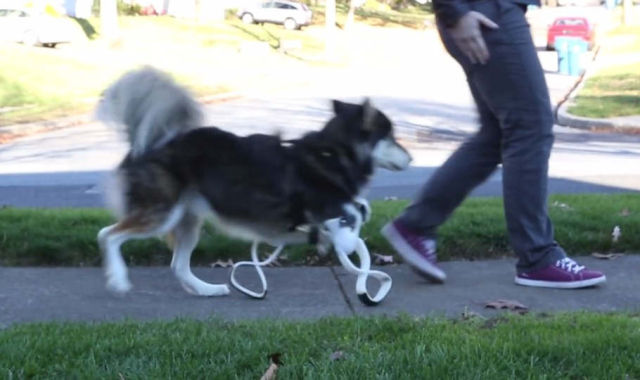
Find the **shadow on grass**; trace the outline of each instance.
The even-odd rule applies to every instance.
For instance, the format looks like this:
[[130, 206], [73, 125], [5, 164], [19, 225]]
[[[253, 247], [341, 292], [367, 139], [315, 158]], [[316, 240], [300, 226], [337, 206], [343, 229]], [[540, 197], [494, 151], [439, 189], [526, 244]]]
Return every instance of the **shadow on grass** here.
[[249, 36], [253, 38], [257, 41], [264, 42], [268, 43], [272, 49], [277, 50], [280, 48], [280, 39], [264, 28], [261, 29], [271, 38], [271, 41], [267, 39], [255, 32], [249, 29], [237, 24], [232, 24], [231, 26], [239, 30]]
[[98, 33], [91, 23], [88, 20], [79, 18], [72, 17], [73, 20], [80, 25], [87, 38], [92, 39], [96, 38], [98, 35]]
[[389, 24], [395, 24], [414, 29], [419, 29], [424, 28], [426, 17], [418, 15], [407, 15], [398, 13], [398, 14], [383, 12], [365, 9], [358, 9], [356, 12], [356, 16], [365, 19], [369, 25], [383, 27]]

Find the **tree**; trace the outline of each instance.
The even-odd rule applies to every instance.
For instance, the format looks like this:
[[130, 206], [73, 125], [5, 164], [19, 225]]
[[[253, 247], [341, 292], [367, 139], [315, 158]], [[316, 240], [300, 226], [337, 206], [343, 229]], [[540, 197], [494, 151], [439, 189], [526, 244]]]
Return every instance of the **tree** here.
[[101, 29], [101, 33], [104, 38], [108, 39], [112, 39], [118, 36], [117, 4], [117, 0], [100, 0], [100, 9]]

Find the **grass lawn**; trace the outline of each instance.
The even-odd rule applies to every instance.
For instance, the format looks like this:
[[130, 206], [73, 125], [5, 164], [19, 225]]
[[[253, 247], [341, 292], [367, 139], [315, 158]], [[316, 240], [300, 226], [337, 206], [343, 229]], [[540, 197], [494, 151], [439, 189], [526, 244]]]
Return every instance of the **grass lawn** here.
[[[601, 59], [611, 62], [619, 62], [608, 65], [594, 75], [589, 78], [575, 100], [575, 104], [568, 109], [570, 113], [580, 116], [598, 118], [605, 118], [621, 116], [640, 115], [640, 26], [635, 27], [621, 27], [613, 31], [605, 38], [601, 53]], [[634, 53], [636, 58], [629, 60], [628, 55]]]
[[[279, 73], [289, 82], [294, 75], [289, 74], [301, 67], [335, 64], [324, 59], [324, 8], [315, 8], [314, 24], [299, 31], [290, 31], [277, 24], [245, 25], [233, 15], [224, 22], [201, 23], [169, 17], [143, 17], [119, 16], [120, 40], [110, 44], [99, 39], [100, 23], [98, 17], [76, 24], [77, 35], [90, 38], [85, 42], [77, 42], [55, 49], [27, 47], [11, 43], [0, 43], [0, 56], [12, 59], [0, 59], [0, 125], [39, 120], [87, 112], [93, 107], [102, 90], [123, 72], [145, 64], [151, 64], [169, 72], [199, 95], [210, 95], [222, 92], [273, 85], [268, 79]], [[356, 21], [370, 25], [421, 28], [431, 13], [414, 7], [402, 12], [384, 8], [367, 7], [357, 10]], [[341, 5], [338, 9], [338, 23], [344, 25], [347, 8]], [[292, 45], [301, 46], [281, 55], [281, 49], [288, 41], [297, 41]], [[251, 50], [251, 43], [266, 43], [267, 51]]]
[[[108, 213], [100, 209], [50, 209], [46, 210], [2, 208], [0, 212], [0, 265], [37, 266], [41, 265], [86, 266], [101, 265], [96, 242], [96, 235], [100, 228], [114, 222]], [[640, 252], [640, 194], [611, 194], [607, 195], [576, 195], [552, 196], [550, 202], [550, 214], [556, 228], [556, 238], [571, 255], [583, 255], [595, 252]], [[439, 257], [444, 260], [466, 258], [471, 259], [503, 257], [512, 255], [506, 237], [501, 198], [471, 198], [466, 201], [440, 230]], [[207, 265], [219, 259], [247, 260], [249, 256], [249, 244], [216, 235], [208, 225], [193, 256], [194, 264]], [[390, 254], [392, 250], [378, 233], [383, 224], [400, 213], [408, 202], [402, 201], [373, 202], [373, 219], [365, 225], [362, 234], [372, 252]], [[147, 239], [128, 243], [122, 248], [127, 262], [133, 265], [167, 265], [170, 260], [170, 253], [165, 243], [159, 239]], [[290, 265], [309, 264], [310, 257], [315, 259], [313, 246], [289, 246], [285, 250]], [[622, 235], [618, 243], [612, 244], [611, 233], [615, 225], [621, 228]], [[321, 264], [334, 262], [325, 260]], [[333, 260], [332, 254], [327, 260]]]
[[478, 320], [460, 321], [408, 318], [332, 318], [309, 322], [264, 321], [239, 322], [175, 320], [170, 322], [89, 324], [82, 323], [21, 325], [0, 331], [0, 377], [7, 379], [37, 378], [128, 379], [258, 379], [267, 369], [270, 355], [280, 353], [281, 366], [277, 374], [279, 379], [581, 379], [640, 379], [640, 319], [637, 315], [580, 313], [549, 316], [509, 316], [483, 321]]
[[[393, 10], [388, 5], [369, 0], [361, 7], [356, 9], [354, 17], [356, 22], [378, 27], [403, 27], [415, 29], [424, 29], [426, 20], [433, 21], [434, 16], [429, 6], [423, 7], [409, 6], [403, 10]], [[336, 6], [336, 23], [339, 28], [343, 28], [346, 24], [348, 9], [348, 3], [338, 3]], [[325, 22], [325, 10], [324, 6], [311, 6], [314, 13], [313, 19], [313, 23], [317, 25], [323, 25]]]

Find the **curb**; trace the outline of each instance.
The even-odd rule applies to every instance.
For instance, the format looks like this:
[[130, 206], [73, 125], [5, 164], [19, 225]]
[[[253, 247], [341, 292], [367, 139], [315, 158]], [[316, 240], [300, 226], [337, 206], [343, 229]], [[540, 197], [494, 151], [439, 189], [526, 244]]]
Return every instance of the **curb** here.
[[593, 63], [597, 58], [600, 49], [599, 45], [591, 61], [591, 63], [579, 77], [573, 87], [564, 99], [557, 104], [556, 113], [556, 123], [562, 126], [571, 127], [590, 131], [605, 132], [614, 132], [632, 134], [640, 134], [640, 116], [619, 117], [609, 118], [590, 118], [572, 115], [568, 111], [569, 106], [573, 105], [573, 101], [581, 89], [583, 88], [587, 78], [591, 76], [595, 71]]

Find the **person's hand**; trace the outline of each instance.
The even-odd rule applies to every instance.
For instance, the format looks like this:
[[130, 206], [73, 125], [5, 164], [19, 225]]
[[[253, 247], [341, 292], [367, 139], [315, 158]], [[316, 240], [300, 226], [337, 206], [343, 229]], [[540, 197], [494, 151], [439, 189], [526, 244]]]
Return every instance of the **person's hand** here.
[[470, 60], [473, 64], [478, 63], [485, 64], [489, 59], [489, 52], [481, 32], [481, 26], [485, 26], [492, 29], [497, 29], [498, 25], [481, 13], [474, 11], [469, 11], [460, 18], [454, 27], [449, 30], [455, 43]]

